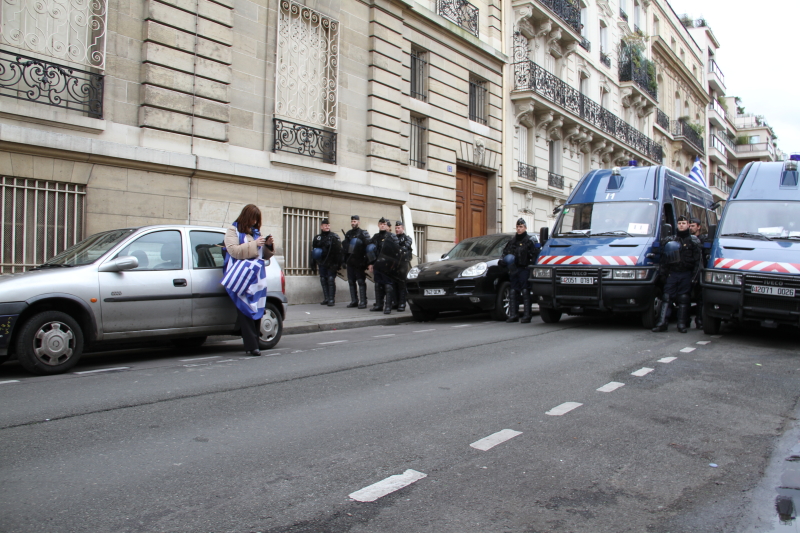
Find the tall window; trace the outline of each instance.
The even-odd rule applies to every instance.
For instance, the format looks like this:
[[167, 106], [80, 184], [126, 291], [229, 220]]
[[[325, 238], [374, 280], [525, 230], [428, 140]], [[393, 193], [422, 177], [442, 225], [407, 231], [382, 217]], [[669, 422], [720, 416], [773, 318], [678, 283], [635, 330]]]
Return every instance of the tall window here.
[[420, 263], [425, 262], [427, 254], [427, 226], [414, 224], [414, 228], [413, 243], [415, 247]]
[[581, 26], [581, 36], [588, 37], [588, 28], [587, 24], [588, 18], [588, 8], [582, 7], [580, 12]]
[[283, 214], [283, 245], [285, 262], [284, 271], [287, 275], [311, 275], [310, 260], [312, 239], [319, 231], [321, 219], [328, 217], [328, 212], [315, 210], [289, 207], [284, 207]]
[[426, 69], [427, 65], [425, 52], [417, 49], [412, 48], [411, 54], [410, 91], [410, 96], [415, 99], [425, 101], [427, 97], [426, 84], [427, 78]]
[[600, 39], [601, 53], [609, 53], [608, 33], [608, 29], [605, 24], [601, 22], [600, 27]]
[[635, 30], [641, 29], [641, 7], [638, 1], [634, 0], [634, 14], [633, 12], [634, 20], [634, 24]]
[[608, 99], [609, 101], [608, 93], [607, 91], [601, 88], [601, 93], [600, 104], [603, 109], [608, 109]]
[[558, 141], [554, 140], [548, 141], [549, 163], [549, 172], [557, 174], [560, 173], [560, 162]]
[[582, 75], [580, 79], [579, 90], [582, 95], [587, 96], [588, 96], [588, 89], [589, 91], [588, 84], [588, 78]]
[[486, 117], [487, 91], [486, 82], [475, 77], [471, 76], [469, 82], [469, 120], [483, 124], [487, 123]]
[[674, 118], [679, 118], [683, 115], [681, 115], [682, 105], [679, 91], [675, 93], [674, 108]]
[[654, 15], [653, 20], [653, 35], [659, 35], [660, 29], [660, 22], [658, 17]]
[[412, 166], [422, 169], [426, 167], [426, 119], [412, 114], [410, 128], [410, 142], [409, 159]]
[[528, 128], [520, 124], [517, 129], [518, 133], [518, 148], [519, 152], [518, 159], [519, 162], [527, 165], [529, 160], [528, 155]]

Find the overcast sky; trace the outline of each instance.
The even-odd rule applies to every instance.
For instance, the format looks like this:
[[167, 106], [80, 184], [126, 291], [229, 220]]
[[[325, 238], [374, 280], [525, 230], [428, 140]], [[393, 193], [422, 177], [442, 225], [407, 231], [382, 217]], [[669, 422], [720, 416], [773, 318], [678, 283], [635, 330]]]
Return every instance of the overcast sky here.
[[678, 15], [686, 13], [695, 18], [704, 17], [720, 44], [716, 60], [725, 77], [726, 96], [740, 96], [746, 112], [763, 115], [778, 137], [777, 145], [787, 154], [800, 152], [800, 72], [798, 37], [800, 30], [800, 0], [668, 0]]

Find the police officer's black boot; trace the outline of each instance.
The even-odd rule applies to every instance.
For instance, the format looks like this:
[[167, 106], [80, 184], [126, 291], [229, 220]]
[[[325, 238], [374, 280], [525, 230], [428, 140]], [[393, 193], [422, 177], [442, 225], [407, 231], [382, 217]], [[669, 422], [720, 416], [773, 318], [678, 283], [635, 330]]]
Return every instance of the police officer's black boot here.
[[677, 323], [677, 328], [680, 333], [686, 333], [688, 328], [690, 319], [689, 315], [691, 302], [689, 294], [682, 294], [678, 296]]
[[668, 327], [668, 312], [670, 304], [669, 298], [669, 294], [664, 294], [658, 311], [658, 320], [655, 326], [652, 330], [654, 332], [663, 332], [667, 331]]
[[529, 290], [527, 289], [523, 291], [523, 315], [521, 319], [520, 318], [520, 323], [530, 323], [532, 318], [532, 309], [531, 311], [532, 303], [532, 297]]
[[393, 283], [386, 283], [385, 286], [385, 302], [383, 310], [384, 314], [391, 314], [393, 302], [395, 298], [395, 289]]
[[515, 290], [511, 288], [509, 295], [509, 316], [505, 321], [509, 323], [517, 322], [519, 319], [519, 314], [518, 310], [519, 306], [517, 298], [517, 294]]
[[405, 283], [400, 283], [398, 292], [399, 296], [399, 301], [397, 307], [398, 312], [404, 312], [406, 307], [407, 291], [407, 287]]
[[328, 292], [329, 299], [327, 305], [330, 306], [335, 306], [335, 299], [336, 287], [335, 283], [336, 277], [334, 276], [328, 278], [328, 282], [329, 294]]
[[351, 301], [347, 306], [347, 308], [356, 308], [359, 304], [358, 300], [358, 296], [356, 282], [348, 280], [348, 284], [350, 293]]
[[375, 287], [376, 300], [374, 305], [369, 310], [373, 312], [382, 311], [384, 306], [384, 285], [376, 282]]
[[358, 289], [359, 293], [358, 308], [361, 309], [365, 309], [367, 306], [367, 291], [366, 282], [363, 280], [358, 280]]
[[703, 300], [698, 300], [696, 307], [695, 324], [696, 329], [703, 329], [702, 311], [703, 307]]
[[320, 305], [327, 305], [329, 300], [329, 290], [328, 285], [327, 278], [323, 277], [320, 277], [320, 282], [322, 287], [323, 293], [323, 298], [324, 298], [322, 302], [320, 302]]

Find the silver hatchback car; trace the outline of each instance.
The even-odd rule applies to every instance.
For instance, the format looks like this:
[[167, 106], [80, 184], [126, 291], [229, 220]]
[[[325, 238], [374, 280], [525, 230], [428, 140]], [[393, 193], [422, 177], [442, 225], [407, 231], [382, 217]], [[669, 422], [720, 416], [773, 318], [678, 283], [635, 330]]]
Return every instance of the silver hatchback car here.
[[[42, 265], [28, 272], [0, 276], [0, 364], [14, 355], [25, 369], [35, 374], [58, 374], [73, 368], [86, 348], [95, 351], [115, 343], [169, 339], [186, 348], [200, 346], [209, 335], [237, 335], [235, 306], [221, 284], [223, 261], [222, 249], [225, 232], [223, 228], [186, 225], [161, 225], [113, 230], [93, 235], [66, 250]], [[284, 274], [274, 259], [267, 266], [268, 295], [265, 316], [261, 319], [259, 344], [261, 349], [273, 348], [280, 340], [287, 309]]]

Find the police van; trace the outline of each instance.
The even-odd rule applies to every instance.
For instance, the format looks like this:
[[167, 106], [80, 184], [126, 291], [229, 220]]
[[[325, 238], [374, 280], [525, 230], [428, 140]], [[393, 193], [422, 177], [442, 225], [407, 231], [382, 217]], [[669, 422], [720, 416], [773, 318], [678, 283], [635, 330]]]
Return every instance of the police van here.
[[564, 205], [556, 208], [557, 218], [550, 236], [548, 228], [542, 228], [540, 237], [543, 247], [535, 266], [531, 268], [530, 280], [535, 303], [539, 305], [540, 315], [544, 322], [558, 322], [564, 313], [575, 315], [598, 313], [634, 313], [640, 315], [643, 327], [652, 328], [656, 323], [658, 266], [661, 256], [662, 240], [674, 234], [678, 215], [683, 215], [700, 219], [704, 226], [716, 225], [717, 221], [712, 195], [708, 189], [664, 166], [637, 167], [633, 160], [630, 167], [594, 170], [581, 179]]
[[755, 321], [766, 327], [775, 327], [779, 324], [800, 325], [800, 190], [798, 186], [798, 162], [800, 155], [792, 155], [788, 162], [757, 162], [748, 164], [741, 172], [733, 187], [723, 212], [718, 231], [712, 243], [709, 261], [702, 281], [704, 305], [704, 331], [709, 334], [718, 334], [722, 320], [738, 322]]

